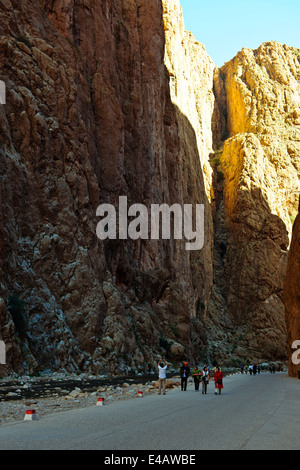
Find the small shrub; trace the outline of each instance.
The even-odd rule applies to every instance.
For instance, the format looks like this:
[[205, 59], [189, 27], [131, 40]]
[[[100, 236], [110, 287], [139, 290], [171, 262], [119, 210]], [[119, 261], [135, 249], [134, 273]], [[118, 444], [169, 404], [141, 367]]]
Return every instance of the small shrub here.
[[221, 162], [220, 156], [216, 156], [212, 161], [214, 165], [218, 166], [222, 163]]

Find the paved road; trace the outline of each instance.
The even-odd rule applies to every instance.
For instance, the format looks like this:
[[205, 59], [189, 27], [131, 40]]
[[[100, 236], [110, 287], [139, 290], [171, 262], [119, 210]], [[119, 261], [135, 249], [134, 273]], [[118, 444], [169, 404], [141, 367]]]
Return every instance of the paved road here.
[[0, 450], [18, 449], [29, 450], [145, 450], [159, 451], [178, 450], [184, 451], [195, 450], [249, 449], [300, 450], [300, 380], [290, 378], [285, 374], [271, 374], [267, 373], [254, 376], [238, 375], [225, 378], [223, 395], [215, 396], [213, 383], [209, 384], [207, 396], [194, 391], [191, 384], [186, 392], [175, 390], [168, 392], [166, 396], [147, 396], [126, 401], [120, 401], [103, 406], [97, 406], [48, 416], [36, 421], [11, 424], [0, 426]]

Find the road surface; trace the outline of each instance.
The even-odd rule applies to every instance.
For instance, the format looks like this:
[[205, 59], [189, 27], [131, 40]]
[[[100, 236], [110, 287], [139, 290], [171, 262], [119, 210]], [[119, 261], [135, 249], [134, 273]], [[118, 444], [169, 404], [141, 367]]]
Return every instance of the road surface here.
[[56, 414], [33, 421], [8, 424], [0, 426], [0, 450], [112, 450], [116, 451], [133, 450], [169, 451], [222, 450], [300, 450], [300, 380], [290, 378], [284, 373], [271, 374], [264, 373], [256, 376], [245, 375], [236, 375], [225, 378], [223, 394], [215, 396], [213, 382], [209, 383], [207, 396], [195, 391], [191, 383], [185, 393], [177, 389], [160, 396], [156, 395], [116, 402], [103, 406], [98, 406]]

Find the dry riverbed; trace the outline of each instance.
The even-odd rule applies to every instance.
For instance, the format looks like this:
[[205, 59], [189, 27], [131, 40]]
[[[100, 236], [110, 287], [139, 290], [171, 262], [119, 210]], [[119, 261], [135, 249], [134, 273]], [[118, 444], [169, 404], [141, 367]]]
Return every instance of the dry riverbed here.
[[[23, 377], [17, 380], [11, 379], [2, 379], [0, 383], [0, 425], [23, 420], [27, 409], [35, 409], [37, 418], [54, 413], [62, 412], [77, 408], [82, 408], [96, 405], [98, 398], [104, 398], [105, 404], [109, 404], [117, 400], [140, 399], [138, 395], [139, 391], [143, 392], [143, 396], [158, 393], [158, 384], [157, 380], [149, 380], [138, 383], [138, 379], [104, 379], [86, 376], [69, 378], [56, 376], [39, 378]], [[180, 380], [177, 376], [167, 380], [167, 392], [180, 386]]]

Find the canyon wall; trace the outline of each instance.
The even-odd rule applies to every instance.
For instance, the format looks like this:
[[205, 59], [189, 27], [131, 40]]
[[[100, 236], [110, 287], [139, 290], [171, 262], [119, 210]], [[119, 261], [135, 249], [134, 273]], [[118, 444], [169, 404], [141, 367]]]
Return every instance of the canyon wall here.
[[[300, 125], [299, 116], [299, 81], [300, 73], [299, 50], [272, 42], [264, 44], [256, 50], [243, 49], [234, 59], [227, 63], [215, 74], [216, 92], [221, 104], [226, 98], [227, 126], [228, 136], [223, 149], [214, 156], [216, 171], [221, 182], [219, 200], [217, 204], [215, 241], [216, 245], [215, 280], [211, 305], [209, 333], [212, 351], [216, 349], [226, 357], [228, 353], [251, 360], [284, 360], [287, 356], [286, 328], [284, 310], [283, 287], [292, 225], [298, 210], [299, 184]], [[222, 329], [216, 328], [216, 312], [222, 312], [222, 317], [218, 316], [223, 325]]]
[[[7, 366], [2, 372], [32, 372], [45, 369], [117, 374], [155, 369], [157, 357], [162, 354], [175, 363], [183, 359], [228, 362], [246, 360], [286, 360], [287, 342], [284, 314], [283, 286], [292, 221], [297, 209], [299, 137], [299, 105], [295, 88], [299, 75], [299, 56], [294, 49], [268, 42], [256, 51], [244, 50], [219, 70], [198, 41], [185, 29], [179, 0], [76, 0], [28, 1], [0, 0], [0, 52], [1, 78], [7, 86], [7, 105], [0, 107], [0, 297], [0, 336], [7, 345]], [[185, 240], [99, 240], [96, 235], [98, 204], [109, 203], [118, 208], [119, 196], [128, 196], [128, 206], [139, 202], [150, 208], [151, 204], [204, 204], [204, 248], [199, 251], [186, 251]]]
[[[204, 352], [205, 338], [201, 315], [208, 302], [212, 280], [212, 219], [199, 148], [198, 135], [178, 103], [172, 103], [169, 83], [170, 77], [165, 64], [165, 30], [162, 5], [159, 0], [141, 1], [89, 1], [17, 2], [1, 0], [1, 41], [0, 45], [1, 77], [7, 84], [7, 105], [1, 108], [1, 294], [3, 301], [3, 316], [2, 338], [9, 337], [9, 348], [15, 355], [7, 358], [12, 369], [32, 371], [44, 368], [119, 373], [154, 368], [158, 354], [166, 354], [173, 361]], [[108, 240], [101, 242], [96, 236], [96, 209], [100, 203], [110, 203], [118, 207], [119, 196], [127, 195], [129, 204], [205, 204], [205, 246], [201, 252], [186, 251], [185, 240]], [[203, 133], [211, 134], [209, 113], [213, 112], [215, 99], [210, 89], [206, 121], [201, 124]], [[26, 325], [17, 331], [4, 332], [12, 318], [20, 317]], [[205, 86], [212, 88], [213, 63], [198, 45], [200, 59], [203, 55], [211, 72]], [[203, 96], [191, 97], [192, 107], [206, 107]], [[204, 135], [206, 140], [205, 159], [212, 146], [212, 136]], [[199, 121], [200, 112], [193, 117]]]
[[289, 352], [289, 375], [293, 377], [297, 376], [300, 369], [299, 361], [300, 357], [299, 349], [300, 333], [300, 291], [299, 287], [300, 271], [300, 255], [299, 251], [300, 241], [300, 218], [299, 214], [296, 218], [293, 229], [293, 235], [288, 260], [287, 273], [284, 286], [284, 296], [286, 311], [286, 317]]

